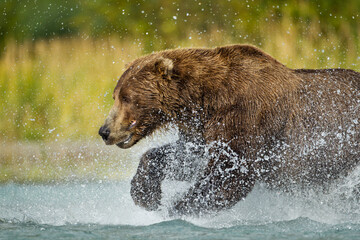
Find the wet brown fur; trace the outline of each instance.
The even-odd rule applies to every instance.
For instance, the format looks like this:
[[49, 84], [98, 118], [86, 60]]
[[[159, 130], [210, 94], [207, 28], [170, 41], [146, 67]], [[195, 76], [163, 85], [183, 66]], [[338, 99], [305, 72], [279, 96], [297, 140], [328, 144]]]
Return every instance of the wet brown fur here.
[[[180, 49], [158, 52], [135, 60], [121, 77], [114, 91], [114, 99], [122, 109], [122, 113], [125, 117], [121, 124], [126, 127], [133, 118], [139, 122], [135, 128], [124, 132], [135, 136], [126, 147], [130, 147], [143, 137], [150, 134], [166, 123], [173, 122], [179, 126], [181, 138], [177, 144], [188, 141], [209, 146], [209, 152], [212, 153], [204, 172], [200, 173], [195, 184], [182, 199], [174, 204], [171, 212], [185, 214], [211, 211], [230, 207], [248, 195], [256, 181], [266, 182], [271, 187], [282, 187], [287, 189], [294, 185], [304, 186], [310, 184], [323, 185], [346, 174], [359, 163], [360, 74], [351, 70], [338, 69], [318, 70], [290, 69], [259, 49], [246, 45], [234, 45], [211, 49]], [[161, 202], [161, 182], [166, 176], [167, 161], [175, 161], [169, 155], [182, 151], [173, 145], [167, 145], [156, 149], [151, 149], [142, 157], [137, 172], [132, 181], [131, 193], [135, 203], [150, 210], [157, 209]], [[236, 154], [236, 162], [220, 149], [214, 142], [223, 142]]]

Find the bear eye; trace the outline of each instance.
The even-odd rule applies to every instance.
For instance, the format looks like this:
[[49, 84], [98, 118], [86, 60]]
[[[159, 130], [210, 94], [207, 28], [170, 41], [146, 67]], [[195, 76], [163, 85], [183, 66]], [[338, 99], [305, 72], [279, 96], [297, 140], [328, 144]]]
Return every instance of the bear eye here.
[[130, 98], [126, 96], [122, 96], [121, 100], [122, 98], [122, 102], [126, 103], [130, 103]]

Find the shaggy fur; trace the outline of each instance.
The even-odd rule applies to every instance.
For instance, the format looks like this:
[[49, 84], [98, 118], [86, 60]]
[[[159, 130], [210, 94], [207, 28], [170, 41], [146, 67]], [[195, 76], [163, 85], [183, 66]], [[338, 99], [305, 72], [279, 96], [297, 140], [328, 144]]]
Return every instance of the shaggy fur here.
[[[170, 161], [184, 161], [191, 162], [206, 153], [208, 164], [202, 172], [197, 172], [196, 182], [183, 197], [172, 206], [171, 213], [188, 214], [218, 210], [232, 206], [247, 195], [257, 181], [266, 182], [269, 187], [280, 187], [288, 190], [296, 186], [325, 186], [333, 180], [345, 175], [358, 164], [360, 157], [359, 137], [360, 95], [360, 74], [352, 70], [336, 69], [319, 70], [289, 69], [267, 54], [252, 46], [244, 45], [235, 45], [209, 49], [181, 49], [158, 52], [135, 60], [120, 78], [114, 91], [115, 104], [99, 132], [107, 144], [116, 144], [120, 147], [127, 148], [165, 124], [172, 122], [179, 127], [181, 135], [178, 142], [148, 151], [141, 159], [137, 172], [132, 181], [131, 194], [135, 203], [149, 210], [156, 210], [161, 203], [161, 183], [170, 173], [165, 170]], [[198, 147], [191, 157], [185, 157], [184, 146], [189, 141]], [[176, 179], [185, 179], [181, 174], [177, 174]]]

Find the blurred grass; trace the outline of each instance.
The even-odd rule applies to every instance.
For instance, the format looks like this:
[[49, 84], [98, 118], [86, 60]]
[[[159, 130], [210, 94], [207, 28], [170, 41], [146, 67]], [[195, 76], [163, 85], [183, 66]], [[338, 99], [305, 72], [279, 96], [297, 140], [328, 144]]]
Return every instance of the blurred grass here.
[[126, 44], [110, 40], [104, 41], [78, 40], [59, 40], [43, 41], [21, 45], [9, 44], [6, 53], [0, 60], [0, 80], [1, 102], [0, 137], [6, 141], [27, 140], [49, 140], [88, 137], [96, 135], [97, 130], [112, 103], [112, 90], [123, 69], [124, 63], [140, 54], [137, 49]]
[[134, 157], [139, 158], [139, 156], [129, 151], [123, 151], [119, 154], [116, 148], [104, 147], [103, 143], [91, 141], [62, 141], [64, 142], [38, 143], [20, 142], [0, 145], [0, 183], [10, 182], [25, 183], [48, 183], [72, 181], [101, 181], [122, 180], [127, 179], [134, 174], [136, 167], [137, 161], [134, 161]]

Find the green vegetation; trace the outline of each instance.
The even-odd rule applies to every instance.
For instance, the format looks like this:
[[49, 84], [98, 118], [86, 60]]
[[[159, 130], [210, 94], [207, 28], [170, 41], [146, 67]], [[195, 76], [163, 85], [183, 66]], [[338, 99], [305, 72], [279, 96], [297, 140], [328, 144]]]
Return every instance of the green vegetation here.
[[109, 0], [36, 1], [30, 0], [5, 0], [0, 3], [1, 12], [0, 19], [0, 47], [5, 44], [8, 39], [23, 41], [27, 39], [34, 39], [76, 36], [103, 39], [114, 34], [121, 40], [131, 39], [142, 44], [142, 48], [147, 52], [160, 49], [177, 47], [179, 43], [191, 37], [196, 38], [208, 35], [214, 32], [220, 32], [223, 39], [227, 39], [232, 42], [238, 42], [242, 40], [256, 44], [267, 42], [267, 33], [271, 33], [276, 29], [281, 29], [284, 37], [287, 32], [296, 33], [296, 38], [301, 37], [315, 42], [322, 38], [328, 38], [334, 35], [346, 45], [348, 40], [354, 37], [357, 42], [360, 23], [359, 19], [360, 1], [350, 0], [343, 2], [336, 0], [277, 0], [249, 0], [245, 1], [231, 0], [196, 0], [192, 1], [172, 0], [129, 0], [125, 1]]
[[337, 0], [247, 1], [193, 0], [195, 1], [165, 0], [133, 1], [99, 0], [93, 1], [78, 0], [74, 1], [59, 1], [5, 0], [0, 2], [0, 143], [0, 182], [9, 180], [20, 181], [30, 180], [39, 181], [58, 179], [77, 171], [81, 175], [87, 175], [91, 169], [108, 169], [110, 165], [96, 163], [97, 158], [90, 154], [80, 165], [71, 165], [79, 159], [66, 153], [55, 161], [45, 154], [33, 158], [31, 154], [24, 157], [14, 153], [25, 151], [17, 142], [26, 142], [36, 152], [41, 144], [47, 145], [57, 141], [94, 141], [98, 140], [97, 132], [112, 104], [112, 91], [126, 64], [137, 57], [156, 50], [181, 47], [212, 47], [226, 44], [247, 43], [258, 46], [288, 66], [294, 68], [332, 68], [339, 67], [360, 70], [360, 1], [351, 0], [341, 4]]
[[[112, 103], [112, 90], [123, 69], [124, 63], [139, 55], [139, 51], [125, 43], [105, 41], [65, 40], [53, 40], [48, 42], [39, 41], [30, 46], [26, 44], [21, 46], [9, 44], [6, 52], [0, 62], [0, 69], [1, 99], [2, 105], [0, 112], [0, 137], [7, 141], [26, 140], [50, 140], [76, 138], [96, 135], [98, 127], [102, 122]], [[122, 49], [127, 49], [126, 54]]]

